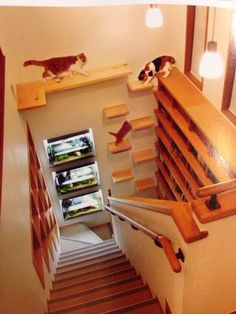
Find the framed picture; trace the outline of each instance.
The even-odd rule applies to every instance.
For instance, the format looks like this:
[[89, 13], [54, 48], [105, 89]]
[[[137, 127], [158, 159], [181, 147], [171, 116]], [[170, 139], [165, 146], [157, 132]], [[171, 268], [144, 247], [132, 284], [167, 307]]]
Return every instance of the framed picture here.
[[65, 220], [93, 213], [100, 211], [104, 209], [104, 206], [102, 194], [101, 190], [98, 190], [98, 191], [91, 193], [86, 194], [72, 198], [64, 199], [59, 201], [60, 203], [61, 209]]
[[99, 185], [100, 184], [100, 180], [98, 166], [96, 160], [95, 162], [79, 167], [65, 170], [56, 172], [52, 172], [53, 180], [54, 181], [58, 196], [64, 195], [73, 192], [87, 188]]
[[95, 156], [95, 149], [93, 136], [92, 129], [81, 131], [76, 133], [65, 135], [56, 138], [48, 139], [44, 140], [44, 144], [50, 166], [56, 166], [77, 160], [93, 156]]

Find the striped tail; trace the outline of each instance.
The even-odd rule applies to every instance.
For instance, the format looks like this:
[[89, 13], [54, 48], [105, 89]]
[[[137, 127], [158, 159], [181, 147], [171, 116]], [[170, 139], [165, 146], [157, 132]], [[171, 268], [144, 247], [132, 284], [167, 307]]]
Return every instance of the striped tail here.
[[44, 66], [44, 62], [43, 61], [31, 60], [27, 60], [29, 61], [25, 61], [23, 65], [26, 66], [34, 65], [37, 66]]

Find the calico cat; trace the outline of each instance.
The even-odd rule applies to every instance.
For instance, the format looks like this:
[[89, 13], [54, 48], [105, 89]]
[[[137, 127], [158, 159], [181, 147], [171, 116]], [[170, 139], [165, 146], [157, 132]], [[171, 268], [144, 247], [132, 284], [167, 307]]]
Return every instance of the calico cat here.
[[[143, 82], [143, 83], [147, 81], [149, 82], [155, 77], [157, 73], [163, 73], [163, 76], [166, 77], [170, 74], [170, 72], [172, 69], [172, 64], [176, 63], [175, 62], [175, 58], [171, 56], [167, 56], [165, 55], [157, 58], [146, 64], [145, 67], [140, 73], [138, 77], [139, 80]], [[148, 79], [149, 77], [149, 81]]]
[[[87, 72], [83, 71], [82, 68], [85, 64], [87, 60], [87, 59], [84, 53], [80, 53], [80, 54], [74, 56], [56, 57], [45, 60], [40, 61], [36, 60], [33, 60], [25, 61], [23, 65], [26, 66], [34, 65], [43, 67], [44, 69], [42, 76], [45, 80], [53, 76], [57, 78], [61, 77], [67, 73], [71, 76], [76, 72], [81, 74], [88, 75]], [[76, 64], [78, 62], [80, 69], [76, 71], [72, 71], [71, 66]]]

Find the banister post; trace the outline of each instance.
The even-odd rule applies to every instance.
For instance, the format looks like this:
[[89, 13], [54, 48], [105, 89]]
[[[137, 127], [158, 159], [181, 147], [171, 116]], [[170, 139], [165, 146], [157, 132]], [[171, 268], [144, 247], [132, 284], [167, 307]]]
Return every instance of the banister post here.
[[210, 200], [206, 200], [205, 203], [208, 209], [211, 210], [219, 209], [221, 207], [217, 199], [217, 194], [213, 194], [212, 196], [211, 194]]

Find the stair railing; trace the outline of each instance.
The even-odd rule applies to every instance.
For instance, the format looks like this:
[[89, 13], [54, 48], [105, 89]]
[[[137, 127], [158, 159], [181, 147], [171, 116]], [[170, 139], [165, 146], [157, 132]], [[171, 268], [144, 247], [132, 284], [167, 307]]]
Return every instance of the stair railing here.
[[220, 203], [219, 203], [217, 198], [217, 194], [225, 192], [231, 190], [236, 189], [236, 179], [232, 179], [224, 182], [222, 182], [204, 187], [198, 189], [197, 194], [197, 196], [201, 198], [210, 196], [210, 199], [205, 202], [206, 205], [208, 209], [213, 210], [217, 209], [221, 207]]
[[179, 261], [180, 259], [183, 263], [184, 261], [184, 255], [180, 247], [177, 253], [175, 253], [170, 241], [167, 237], [161, 234], [159, 234], [153, 231], [139, 223], [130, 218], [124, 214], [121, 213], [107, 205], [105, 205], [106, 210], [108, 210], [113, 215], [117, 216], [121, 221], [125, 221], [129, 223], [134, 230], [138, 230], [142, 232], [152, 239], [154, 240], [155, 245], [163, 249], [172, 269], [174, 272], [179, 273], [181, 270], [181, 265]]

